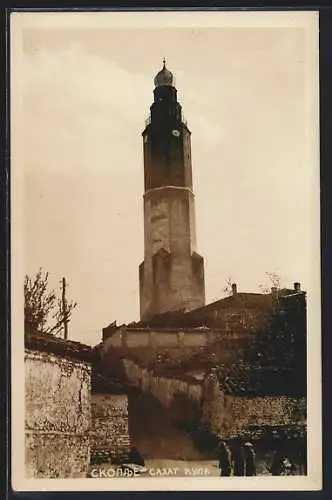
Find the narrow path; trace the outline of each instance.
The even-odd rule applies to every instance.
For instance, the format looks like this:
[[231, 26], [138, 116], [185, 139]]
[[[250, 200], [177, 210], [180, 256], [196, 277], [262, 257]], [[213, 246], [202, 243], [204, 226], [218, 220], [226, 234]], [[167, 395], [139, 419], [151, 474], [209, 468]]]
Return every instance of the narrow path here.
[[155, 397], [150, 394], [138, 392], [129, 395], [129, 431], [133, 445], [138, 449], [145, 459], [167, 459], [197, 461], [206, 459], [196, 448], [191, 438], [184, 432], [178, 429], [175, 423], [168, 418], [167, 411]]

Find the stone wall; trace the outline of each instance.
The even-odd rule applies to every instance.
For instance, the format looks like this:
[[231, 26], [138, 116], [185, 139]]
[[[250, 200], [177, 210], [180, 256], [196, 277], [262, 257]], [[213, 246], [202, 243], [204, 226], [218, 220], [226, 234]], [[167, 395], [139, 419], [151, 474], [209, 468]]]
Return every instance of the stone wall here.
[[193, 377], [185, 379], [181, 379], [158, 375], [147, 369], [140, 366], [132, 360], [128, 359], [123, 360], [126, 377], [131, 383], [138, 387], [144, 392], [154, 395], [162, 404], [162, 405], [170, 410], [170, 416], [179, 419], [180, 417], [191, 420], [195, 419], [200, 405], [202, 394], [202, 383]]
[[160, 348], [172, 348], [176, 349], [206, 347], [216, 342], [230, 342], [239, 340], [249, 338], [249, 333], [244, 333], [246, 334], [217, 329], [213, 330], [201, 328], [193, 329], [163, 329], [133, 328], [122, 326], [116, 330], [110, 329], [109, 335], [107, 327], [103, 331], [103, 351], [106, 352], [110, 347], [133, 348], [141, 347]]
[[102, 453], [109, 453], [111, 457], [126, 456], [130, 449], [130, 442], [128, 422], [128, 397], [125, 395], [113, 395], [105, 393], [103, 394], [92, 394], [92, 414], [91, 449], [91, 455]]
[[148, 190], [144, 196], [144, 260], [139, 269], [140, 293], [140, 311], [141, 319], [147, 319], [162, 313], [184, 309], [188, 310], [204, 306], [205, 302], [204, 277], [204, 259], [196, 253], [195, 247], [190, 246], [196, 242], [193, 211], [194, 196], [190, 188], [166, 185], [157, 189]]
[[89, 447], [89, 434], [91, 423], [91, 404], [90, 400], [91, 382], [91, 369], [88, 363], [66, 359], [50, 353], [26, 350], [25, 355], [25, 423], [26, 473], [28, 477], [57, 477], [61, 478], [70, 477], [82, 477], [86, 475], [90, 458]]
[[293, 425], [305, 420], [305, 415], [298, 409], [303, 407], [303, 398], [296, 398], [284, 396], [274, 396], [250, 397], [225, 394], [220, 390], [218, 381], [214, 377], [210, 377], [203, 382], [203, 392], [202, 417], [201, 421], [215, 434], [226, 438], [227, 437], [249, 431], [251, 426], [276, 426]]

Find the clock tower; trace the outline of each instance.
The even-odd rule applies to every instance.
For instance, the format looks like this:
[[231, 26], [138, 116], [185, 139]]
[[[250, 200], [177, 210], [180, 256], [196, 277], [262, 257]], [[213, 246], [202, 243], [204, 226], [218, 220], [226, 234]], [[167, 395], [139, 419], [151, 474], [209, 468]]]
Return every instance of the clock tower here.
[[191, 134], [182, 115], [182, 108], [178, 101], [173, 75], [166, 67], [164, 59], [163, 69], [155, 76], [154, 101], [150, 108], [150, 114], [143, 132], [144, 174], [144, 259], [139, 268], [140, 294], [140, 310], [141, 320], [148, 320], [155, 315], [173, 311], [194, 309], [205, 305], [204, 266], [203, 258], [196, 251], [195, 216], [191, 156]]

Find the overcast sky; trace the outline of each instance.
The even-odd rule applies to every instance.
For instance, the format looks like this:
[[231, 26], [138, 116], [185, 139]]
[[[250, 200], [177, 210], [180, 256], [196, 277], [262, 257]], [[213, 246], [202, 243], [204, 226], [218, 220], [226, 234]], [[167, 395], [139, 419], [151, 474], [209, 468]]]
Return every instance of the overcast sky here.
[[139, 319], [138, 265], [143, 260], [143, 162], [141, 133], [153, 99], [153, 77], [161, 69], [163, 55], [175, 76], [179, 99], [192, 134], [193, 181], [196, 202], [197, 250], [205, 258], [206, 295], [207, 303], [220, 298], [229, 275], [238, 285], [239, 291], [259, 292], [259, 285], [269, 285], [265, 272], [278, 272], [285, 287], [298, 280], [307, 288], [313, 271], [311, 251], [317, 212], [313, 190], [317, 185], [318, 168], [308, 152], [310, 109], [312, 87], [308, 89], [308, 67], [312, 62], [306, 51], [305, 29], [290, 27], [251, 28], [245, 27], [141, 29], [100, 28], [95, 20], [83, 28], [58, 27], [53, 29], [27, 29], [23, 35], [23, 106], [25, 213], [25, 272], [34, 275], [40, 266], [50, 272], [52, 284], [57, 285], [63, 275], [69, 280], [69, 296], [79, 302], [68, 331], [72, 339], [88, 343], [98, 343], [102, 327], [112, 321], [127, 322]]

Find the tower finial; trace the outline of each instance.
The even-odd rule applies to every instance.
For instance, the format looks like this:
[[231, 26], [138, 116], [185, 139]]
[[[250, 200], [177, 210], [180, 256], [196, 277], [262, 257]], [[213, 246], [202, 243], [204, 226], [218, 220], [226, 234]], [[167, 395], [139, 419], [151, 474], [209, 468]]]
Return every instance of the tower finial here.
[[164, 56], [163, 59], [163, 66], [161, 70], [159, 71], [154, 79], [154, 83], [156, 87], [161, 86], [172, 86], [174, 82], [174, 78], [172, 73], [166, 68], [166, 60]]

